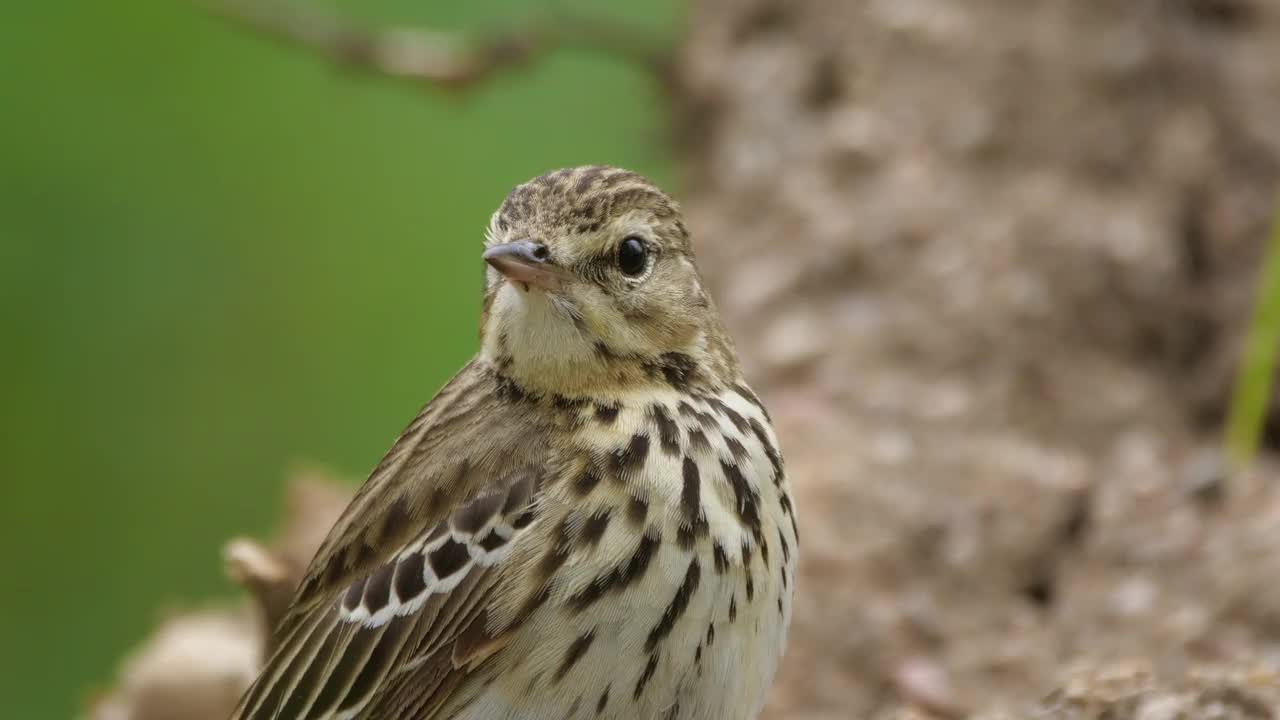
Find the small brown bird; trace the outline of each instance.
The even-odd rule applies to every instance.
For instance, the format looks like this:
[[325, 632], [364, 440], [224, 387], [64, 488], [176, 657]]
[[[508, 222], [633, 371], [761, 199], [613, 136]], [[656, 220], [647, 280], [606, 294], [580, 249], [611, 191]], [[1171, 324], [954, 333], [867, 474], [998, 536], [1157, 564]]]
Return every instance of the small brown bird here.
[[545, 720], [568, 718], [731, 720], [756, 717], [784, 646], [795, 576], [797, 529], [787, 478], [767, 411], [742, 379], [731, 343], [696, 270], [688, 233], [675, 203], [646, 179], [625, 170], [595, 166], [554, 171], [514, 188], [491, 219], [484, 256], [488, 264], [479, 352], [416, 417], [376, 468], [320, 548], [275, 636], [270, 658], [233, 718], [375, 718], [381, 720]]

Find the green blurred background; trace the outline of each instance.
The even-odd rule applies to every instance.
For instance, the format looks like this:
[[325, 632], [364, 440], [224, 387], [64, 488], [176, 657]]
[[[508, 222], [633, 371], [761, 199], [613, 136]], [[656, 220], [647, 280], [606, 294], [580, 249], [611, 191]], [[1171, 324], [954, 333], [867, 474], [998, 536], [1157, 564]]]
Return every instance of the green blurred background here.
[[[71, 717], [94, 689], [109, 683], [120, 655], [139, 641], [165, 609], [233, 595], [221, 572], [220, 547], [232, 534], [268, 534], [280, 510], [283, 475], [299, 460], [310, 460], [362, 477], [420, 405], [474, 350], [482, 271], [478, 255], [488, 215], [511, 186], [546, 169], [594, 161], [629, 166], [670, 184], [661, 92], [645, 73], [611, 58], [565, 53], [458, 98], [337, 70], [312, 56], [276, 46], [169, 0], [120, 3], [9, 3], [0, 14], [0, 302], [2, 310], [4, 399], [0, 404], [0, 530], [3, 590], [0, 594], [0, 714], [7, 718]], [[473, 30], [505, 26], [545, 10], [535, 2], [487, 0], [469, 3], [369, 0], [326, 5], [360, 20]], [[658, 3], [581, 3], [570, 7], [627, 20], [671, 39], [680, 21], [675, 0]]]

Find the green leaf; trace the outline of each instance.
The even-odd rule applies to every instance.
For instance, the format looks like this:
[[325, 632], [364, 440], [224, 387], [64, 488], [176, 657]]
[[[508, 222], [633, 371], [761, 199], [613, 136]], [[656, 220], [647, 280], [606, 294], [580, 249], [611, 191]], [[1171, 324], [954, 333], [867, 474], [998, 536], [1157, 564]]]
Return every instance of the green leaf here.
[[1254, 309], [1236, 382], [1228, 421], [1226, 442], [1229, 455], [1238, 469], [1250, 463], [1256, 454], [1271, 394], [1280, 342], [1280, 201], [1278, 201], [1269, 243], [1260, 276]]

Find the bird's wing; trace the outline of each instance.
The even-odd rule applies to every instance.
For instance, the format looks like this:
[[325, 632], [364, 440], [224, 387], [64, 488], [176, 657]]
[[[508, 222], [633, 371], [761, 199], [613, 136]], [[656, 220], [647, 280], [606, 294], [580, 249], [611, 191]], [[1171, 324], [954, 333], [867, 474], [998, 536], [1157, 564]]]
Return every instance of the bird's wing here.
[[[323, 543], [300, 586], [291, 610], [275, 633], [270, 659], [232, 717], [241, 720], [364, 717], [375, 706], [382, 708], [398, 674], [411, 672], [415, 678], [413, 717], [425, 717], [449, 700], [460, 681], [496, 644], [483, 619], [495, 589], [513, 580], [504, 562], [535, 521], [540, 487], [552, 469], [546, 429], [512, 388], [506, 388], [483, 368], [472, 362], [449, 383], [410, 425], [372, 474]], [[378, 717], [392, 717], [380, 709]]]

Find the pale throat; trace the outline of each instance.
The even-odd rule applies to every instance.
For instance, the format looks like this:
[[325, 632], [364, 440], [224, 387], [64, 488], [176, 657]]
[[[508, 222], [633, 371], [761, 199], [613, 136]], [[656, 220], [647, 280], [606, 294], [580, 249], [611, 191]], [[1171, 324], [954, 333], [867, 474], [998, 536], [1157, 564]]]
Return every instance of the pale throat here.
[[519, 290], [507, 283], [496, 292], [491, 306], [480, 356], [527, 391], [554, 394], [587, 394], [610, 384], [610, 370], [599, 356], [593, 340], [574, 324], [572, 317], [552, 299], [537, 291], [529, 292]]
[[[661, 383], [645, 365], [658, 361], [657, 353], [618, 352], [589, 331], [558, 301], [535, 291], [531, 294], [507, 284], [496, 292], [490, 309], [480, 352], [481, 358], [527, 391], [549, 394], [603, 398], [622, 396], [648, 385]], [[700, 347], [691, 354], [700, 356], [704, 353]]]

